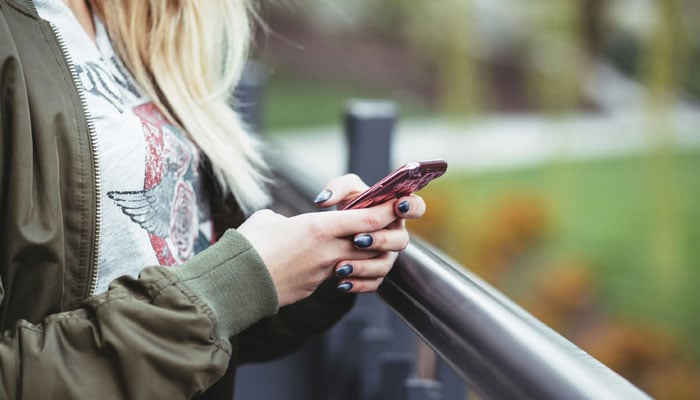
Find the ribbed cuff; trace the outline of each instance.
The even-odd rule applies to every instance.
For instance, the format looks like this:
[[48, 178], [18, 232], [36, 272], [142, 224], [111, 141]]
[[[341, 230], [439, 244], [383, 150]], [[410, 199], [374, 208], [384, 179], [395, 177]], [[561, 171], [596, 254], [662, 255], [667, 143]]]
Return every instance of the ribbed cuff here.
[[189, 261], [172, 270], [187, 288], [202, 299], [213, 311], [217, 320], [217, 331], [221, 338], [228, 338], [234, 336], [260, 319], [275, 314], [278, 310], [278, 301], [273, 281], [263, 261], [253, 247], [240, 233], [232, 229], [226, 232], [219, 241]]

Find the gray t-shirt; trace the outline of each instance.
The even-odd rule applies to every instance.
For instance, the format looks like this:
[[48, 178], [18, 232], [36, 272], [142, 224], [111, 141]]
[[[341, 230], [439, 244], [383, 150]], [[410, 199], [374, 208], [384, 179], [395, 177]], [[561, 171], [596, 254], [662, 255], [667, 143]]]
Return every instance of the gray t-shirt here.
[[121, 275], [136, 275], [145, 267], [151, 265], [176, 266], [212, 244], [213, 231], [207, 199], [203, 197], [199, 172], [200, 156], [199, 149], [162, 115], [148, 98], [140, 91], [132, 77], [115, 54], [103, 24], [95, 16], [96, 38], [94, 43], [62, 0], [36, 0], [35, 4], [41, 17], [51, 23], [64, 43], [76, 72], [80, 89], [86, 101], [88, 117], [92, 120], [97, 138], [97, 157], [100, 169], [101, 200], [101, 218], [97, 293], [105, 291], [112, 280]]

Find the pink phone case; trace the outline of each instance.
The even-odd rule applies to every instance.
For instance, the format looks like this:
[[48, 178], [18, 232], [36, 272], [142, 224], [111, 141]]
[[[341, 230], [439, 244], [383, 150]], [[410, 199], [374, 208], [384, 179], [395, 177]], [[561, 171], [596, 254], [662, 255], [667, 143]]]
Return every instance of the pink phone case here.
[[430, 181], [443, 175], [447, 168], [447, 163], [443, 160], [431, 160], [427, 161], [411, 162], [407, 163], [388, 175], [347, 204], [343, 209], [353, 209], [370, 207], [387, 201], [396, 198], [409, 195], [425, 187]]

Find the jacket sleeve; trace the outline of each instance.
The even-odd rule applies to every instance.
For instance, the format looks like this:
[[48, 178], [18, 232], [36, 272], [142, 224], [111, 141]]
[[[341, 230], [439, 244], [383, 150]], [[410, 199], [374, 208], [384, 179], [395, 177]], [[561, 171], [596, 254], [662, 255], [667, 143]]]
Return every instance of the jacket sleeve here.
[[[356, 295], [337, 292], [335, 279], [329, 279], [316, 290], [310, 297], [292, 305], [280, 308], [278, 313], [261, 320], [239, 334], [234, 341], [238, 358], [235, 362], [240, 363], [268, 361], [285, 355], [295, 350], [309, 337], [323, 332], [334, 324], [353, 307]], [[233, 196], [228, 193], [216, 192], [221, 189], [216, 186], [209, 189], [212, 193], [212, 213], [215, 223], [217, 237], [222, 236], [228, 227], [237, 227], [244, 221], [245, 217]], [[288, 210], [279, 204], [271, 207], [284, 215], [292, 215], [300, 210]], [[287, 190], [277, 186], [276, 190]]]
[[[242, 236], [232, 232], [225, 235], [220, 241], [178, 268], [152, 267], [145, 269], [138, 279], [123, 277], [113, 282], [108, 291], [86, 301], [81, 309], [49, 316], [40, 325], [19, 321], [0, 335], [0, 399], [101, 398], [149, 399], [154, 398], [188, 399], [212, 385], [226, 371], [231, 352], [230, 344], [226, 338], [238, 333], [254, 322], [277, 311], [277, 301], [272, 282], [259, 258]], [[224, 294], [196, 293], [198, 287], [207, 287]]]
[[[214, 309], [221, 326], [221, 337], [236, 337], [238, 356], [238, 362], [253, 362], [264, 361], [280, 357], [296, 349], [308, 338], [329, 328], [353, 306], [355, 295], [337, 292], [333, 279], [326, 281], [311, 296], [292, 305], [282, 307], [273, 314], [271, 309], [257, 309], [261, 307], [268, 307], [272, 304], [277, 305], [276, 292], [268, 271], [258, 254], [244, 238], [236, 231], [230, 228], [219, 240], [216, 246], [224, 245], [236, 254], [241, 253], [246, 255], [248, 268], [244, 270], [238, 269], [176, 269], [175, 272]], [[248, 281], [252, 278], [261, 283], [249, 286], [246, 290], [231, 291], [225, 282], [232, 279], [237, 282]], [[226, 254], [209, 251], [207, 265], [219, 265]], [[207, 280], [191, 280], [193, 272], [210, 274], [213, 279]], [[268, 317], [252, 321], [248, 316], [257, 316], [267, 311]], [[233, 273], [243, 273], [243, 277], [229, 276]]]

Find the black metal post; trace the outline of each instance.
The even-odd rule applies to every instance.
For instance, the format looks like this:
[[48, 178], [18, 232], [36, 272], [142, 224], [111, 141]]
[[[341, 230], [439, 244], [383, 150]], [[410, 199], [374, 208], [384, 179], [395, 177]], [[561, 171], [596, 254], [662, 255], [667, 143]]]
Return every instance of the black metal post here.
[[[418, 400], [421, 394], [436, 399], [436, 395], [441, 394], [442, 385], [434, 381], [428, 388], [418, 388], [408, 383], [413, 373], [417, 338], [386, 306], [376, 295], [362, 295], [347, 319], [365, 321], [366, 326], [362, 333], [361, 342], [362, 348], [358, 350], [363, 358], [353, 367], [360, 369], [354, 374], [360, 377], [358, 384], [360, 389], [359, 398], [363, 400], [404, 399], [410, 396]], [[348, 145], [348, 170], [358, 175], [370, 185], [384, 177], [391, 169], [392, 138], [398, 114], [398, 108], [393, 102], [383, 101], [353, 100], [347, 104], [345, 118], [345, 132]]]
[[373, 184], [391, 170], [391, 151], [392, 137], [397, 116], [397, 106], [392, 102], [385, 101], [353, 100], [347, 104], [345, 116], [345, 129], [348, 146], [349, 161], [348, 170], [358, 175], [369, 184]]

